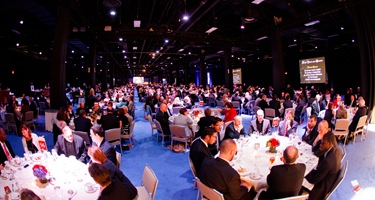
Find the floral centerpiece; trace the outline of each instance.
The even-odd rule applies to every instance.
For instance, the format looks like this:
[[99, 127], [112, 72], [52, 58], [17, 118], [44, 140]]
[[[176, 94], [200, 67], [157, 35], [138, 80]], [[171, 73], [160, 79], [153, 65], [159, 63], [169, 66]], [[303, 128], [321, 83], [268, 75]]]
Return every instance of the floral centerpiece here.
[[38, 165], [34, 165], [33, 169], [32, 167], [33, 173], [33, 175], [38, 178], [39, 182], [43, 184], [47, 183], [47, 179], [46, 176], [48, 171], [47, 170], [45, 167], [45, 166], [37, 164]]
[[197, 116], [199, 115], [199, 111], [198, 110], [194, 110], [193, 113], [196, 117]]
[[277, 148], [280, 144], [280, 141], [275, 138], [272, 138], [268, 140], [266, 144], [267, 147], [269, 147], [269, 152], [272, 153], [276, 153], [276, 146]]

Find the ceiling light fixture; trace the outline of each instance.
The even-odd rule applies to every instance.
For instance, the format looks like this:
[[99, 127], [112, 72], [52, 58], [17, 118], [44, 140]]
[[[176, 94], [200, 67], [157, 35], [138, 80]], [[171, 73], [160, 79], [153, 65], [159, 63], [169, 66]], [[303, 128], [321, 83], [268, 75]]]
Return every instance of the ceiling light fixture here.
[[134, 45], [133, 50], [137, 50], [137, 47], [135, 46]]
[[19, 43], [16, 43], [17, 48], [19, 45]]
[[178, 52], [180, 52], [184, 51], [184, 49], [179, 49]]
[[123, 38], [119, 38], [119, 41], [123, 41]]
[[116, 11], [112, 10], [111, 9], [110, 14], [111, 16], [115, 16], [116, 15]]
[[262, 40], [269, 38], [266, 36], [262, 36], [264, 37], [261, 37], [255, 40], [259, 41]]
[[19, 23], [22, 24], [25, 22], [22, 20], [21, 19]]
[[204, 33], [208, 33], [209, 34], [218, 29], [217, 27], [212, 27], [209, 29]]
[[310, 26], [320, 23], [320, 21], [319, 20], [315, 20], [304, 24], [306, 26]]
[[168, 43], [170, 41], [167, 39], [166, 38], [165, 43]]
[[246, 27], [243, 25], [241, 25], [240, 28], [243, 29]]
[[341, 30], [344, 30], [344, 27], [341, 27]]
[[265, 0], [256, 0], [252, 1], [252, 3], [257, 5], [263, 2]]
[[124, 50], [122, 50], [122, 53], [126, 53], [126, 51]]
[[182, 19], [185, 21], [188, 21], [189, 20], [189, 16], [186, 14], [184, 14]]

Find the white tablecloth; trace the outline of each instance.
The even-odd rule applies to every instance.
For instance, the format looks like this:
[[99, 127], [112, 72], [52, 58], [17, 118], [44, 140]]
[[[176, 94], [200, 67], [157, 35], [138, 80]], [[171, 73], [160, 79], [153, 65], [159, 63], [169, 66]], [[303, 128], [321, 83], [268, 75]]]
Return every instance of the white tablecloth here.
[[[297, 158], [297, 163], [302, 163], [306, 164], [306, 169], [305, 176], [316, 166], [318, 162], [318, 158], [313, 154], [311, 150], [311, 146], [303, 142], [298, 146], [298, 139], [290, 141], [289, 138], [281, 136], [275, 136], [280, 141], [280, 145], [276, 148], [278, 152], [276, 153], [267, 153], [269, 147], [265, 147], [267, 142], [273, 136], [258, 136], [258, 139], [256, 139], [255, 134], [248, 138], [240, 139], [237, 142], [238, 153], [237, 154], [232, 162], [234, 169], [245, 168], [246, 171], [240, 173], [241, 177], [246, 180], [250, 180], [254, 185], [254, 189], [258, 191], [263, 188], [267, 188], [267, 175], [269, 174], [271, 165], [269, 161], [271, 156], [275, 157], [275, 161], [272, 165], [279, 165], [283, 164], [280, 158], [282, 157], [282, 153], [287, 146], [294, 144], [299, 150], [300, 155], [298, 159]], [[255, 180], [251, 178], [253, 172], [257, 172], [258, 176]], [[255, 143], [259, 143], [260, 146], [258, 150], [254, 150]], [[257, 156], [259, 156], [259, 160], [255, 161]]]
[[52, 120], [53, 120], [57, 121], [56, 117], [58, 110], [46, 110], [45, 113], [45, 130], [52, 132], [53, 130], [53, 125]]
[[[12, 188], [12, 184], [16, 186], [17, 181], [19, 188], [27, 188], [33, 190], [38, 195], [43, 195], [48, 200], [64, 200], [68, 199], [68, 195], [67, 191], [71, 189], [77, 193], [73, 196], [72, 200], [96, 199], [99, 195], [99, 186], [94, 181], [89, 174], [87, 165], [84, 164], [74, 158], [68, 158], [63, 155], [58, 157], [55, 161], [50, 154], [47, 159], [42, 158], [39, 162], [24, 161], [21, 167], [15, 167], [11, 165], [11, 168], [15, 171], [13, 180], [7, 179], [8, 180], [1, 179], [0, 184], [1, 189], [0, 192], [0, 197], [4, 197], [5, 193], [3, 188], [8, 185], [11, 190]], [[32, 169], [35, 164], [40, 164], [46, 167], [49, 173], [46, 178], [53, 177], [56, 179], [51, 183], [45, 184], [44, 188], [39, 186], [36, 182], [36, 178], [33, 174]], [[95, 190], [90, 193], [85, 191], [85, 183], [94, 184]], [[9, 169], [1, 172], [9, 175]], [[29, 166], [25, 168], [23, 166], [29, 163]], [[57, 190], [56, 186], [61, 187]]]

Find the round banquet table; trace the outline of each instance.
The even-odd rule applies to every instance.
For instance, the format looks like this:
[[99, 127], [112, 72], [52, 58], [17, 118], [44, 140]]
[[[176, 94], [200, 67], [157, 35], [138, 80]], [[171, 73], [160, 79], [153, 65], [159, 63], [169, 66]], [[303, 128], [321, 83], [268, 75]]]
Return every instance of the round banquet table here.
[[[304, 163], [306, 167], [305, 175], [307, 175], [310, 171], [314, 169], [318, 162], [318, 157], [315, 156], [311, 150], [311, 146], [303, 141], [302, 143], [300, 139], [292, 138], [290, 139], [286, 137], [280, 136], [276, 136], [274, 137], [280, 141], [280, 146], [276, 147], [277, 153], [268, 153], [269, 147], [266, 147], [266, 142], [270, 139], [275, 136], [257, 136], [253, 134], [249, 137], [242, 137], [236, 141], [238, 151], [237, 154], [231, 162], [232, 167], [237, 171], [242, 168], [244, 171], [240, 170], [241, 179], [246, 180], [252, 182], [255, 190], [258, 191], [263, 188], [267, 188], [267, 176], [269, 173], [272, 166], [284, 164], [283, 163], [280, 158], [282, 157], [282, 153], [287, 146], [292, 145], [296, 146], [299, 151], [299, 157], [296, 162], [299, 163]], [[275, 160], [271, 166], [270, 157], [275, 157]], [[255, 150], [256, 143], [260, 144], [259, 145], [259, 149]]]
[[[38, 153], [30, 155], [30, 159], [26, 160], [25, 158], [15, 158], [20, 160], [20, 164], [8, 163], [5, 167], [2, 172], [0, 184], [1, 189], [0, 192], [0, 199], [5, 196], [5, 192], [3, 188], [8, 185], [11, 190], [14, 185], [15, 191], [17, 190], [17, 184], [19, 189], [24, 188], [32, 190], [39, 196], [44, 196], [46, 200], [65, 200], [69, 199], [68, 190], [74, 190], [74, 195], [71, 200], [93, 199], [97, 199], [99, 195], [99, 185], [97, 185], [89, 174], [87, 165], [73, 158], [68, 158], [63, 155], [54, 157], [48, 152], [43, 153]], [[53, 181], [43, 185], [37, 182], [32, 169], [35, 164], [39, 164], [45, 166], [48, 171], [47, 176], [48, 179], [52, 179]], [[85, 186], [87, 184], [92, 185], [94, 189], [87, 191]], [[10, 194], [12, 195], [18, 192], [12, 193]], [[14, 174], [12, 179], [12, 173]]]

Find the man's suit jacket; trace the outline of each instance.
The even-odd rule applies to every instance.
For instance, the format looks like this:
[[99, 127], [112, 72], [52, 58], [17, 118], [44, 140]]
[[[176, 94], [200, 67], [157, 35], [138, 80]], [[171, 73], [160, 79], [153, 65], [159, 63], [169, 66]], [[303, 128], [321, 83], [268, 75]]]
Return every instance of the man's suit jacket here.
[[[86, 162], [87, 153], [86, 151], [86, 147], [84, 143], [84, 140], [79, 136], [73, 134], [74, 140], [73, 138], [73, 142], [75, 146], [76, 154], [76, 158], [82, 162]], [[65, 143], [67, 142], [63, 136], [61, 135], [59, 135], [56, 143], [54, 147], [59, 155], [63, 154], [66, 155], [66, 148]]]
[[213, 121], [215, 117], [213, 116], [207, 116], [200, 118], [200, 120], [198, 121], [198, 125], [200, 129], [201, 130], [207, 127], [211, 127]]
[[132, 192], [130, 188], [126, 185], [116, 180], [113, 180], [107, 187], [103, 189], [98, 198], [98, 200], [133, 200], [137, 195], [137, 193]]
[[251, 121], [250, 124], [249, 130], [248, 134], [250, 134], [254, 132], [255, 131], [260, 132], [261, 135], [265, 135], [269, 133], [270, 129], [270, 121], [267, 119], [263, 119], [263, 126], [262, 130], [258, 130], [257, 128], [257, 124], [256, 123], [257, 119], [255, 119]]
[[[107, 159], [111, 161], [112, 161], [115, 165], [117, 161], [116, 156], [116, 152], [113, 146], [107, 141], [103, 138], [103, 139], [100, 145], [99, 146], [99, 147], [104, 154], [106, 155]], [[97, 145], [94, 141], [93, 144], [93, 146], [96, 146]]]
[[324, 199], [325, 196], [329, 191], [332, 187], [337, 177], [340, 168], [341, 162], [341, 156], [339, 150], [333, 147], [327, 154], [324, 158], [324, 154], [319, 157], [319, 161], [316, 170], [311, 171], [306, 177], [307, 181], [315, 185], [309, 195], [309, 200], [319, 200]]
[[284, 165], [278, 165], [272, 167], [267, 179], [268, 188], [266, 192], [262, 192], [259, 197], [260, 200], [265, 199], [276, 199], [294, 196], [298, 195], [301, 188], [304, 177], [304, 175], [306, 168], [305, 164], [296, 164], [288, 165], [282, 164]]
[[135, 195], [137, 194], [137, 190], [133, 184], [131, 182], [115, 164], [108, 160], [105, 162], [101, 164], [106, 167], [108, 170], [110, 174], [111, 180], [114, 181], [114, 180], [118, 181], [127, 186], [128, 190], [129, 188], [130, 193]]
[[163, 130], [164, 134], [169, 135], [170, 135], [170, 131], [169, 124], [168, 116], [167, 112], [164, 113], [159, 110], [156, 115], [155, 118], [160, 124]]
[[198, 176], [202, 182], [209, 187], [215, 189], [223, 194], [225, 200], [231, 200], [250, 199], [250, 194], [247, 188], [240, 185], [241, 183], [240, 174], [232, 168], [228, 162], [224, 160], [219, 157], [215, 158], [217, 159], [211, 158], [205, 158], [203, 162], [199, 171], [199, 175]]
[[82, 131], [88, 133], [90, 133], [90, 129], [92, 126], [91, 121], [88, 119], [84, 117], [80, 116], [80, 117], [74, 119], [75, 131]]
[[102, 124], [102, 127], [104, 131], [107, 130], [115, 128], [119, 128], [120, 124], [119, 126], [119, 118], [115, 115], [111, 114], [107, 114], [107, 115], [102, 116], [100, 120], [97, 122], [100, 124]]
[[196, 139], [195, 139], [192, 144], [190, 148], [190, 151], [189, 156], [191, 160], [193, 163], [195, 170], [197, 174], [198, 175], [200, 167], [205, 157], [213, 157], [210, 151], [206, 145], [203, 142], [200, 137]]
[[226, 128], [224, 137], [223, 141], [225, 139], [231, 138], [232, 139], [237, 139], [241, 136], [239, 135], [245, 135], [244, 128], [244, 126], [240, 131], [239, 133], [236, 129], [235, 130], [234, 124], [232, 121]]
[[[289, 124], [290, 129], [288, 130], [287, 131], [285, 135], [287, 137], [289, 137], [289, 134], [296, 133], [297, 131], [298, 126], [298, 122], [297, 122], [293, 120], [291, 120], [291, 124]], [[280, 136], [284, 136], [284, 134], [286, 127], [286, 122], [288, 121], [284, 120], [280, 122], [279, 127], [279, 134]]]
[[[2, 144], [0, 144], [0, 164], [4, 165], [4, 162], [8, 160], [2, 146]], [[4, 142], [7, 147], [8, 150], [12, 157], [15, 157], [14, 151], [13, 150], [9, 142], [10, 141], [5, 140], [7, 141]]]
[[311, 131], [309, 135], [307, 135], [307, 126], [304, 127], [303, 130], [304, 128], [304, 133], [302, 137], [302, 141], [304, 141], [310, 145], [313, 145], [313, 143], [315, 140], [318, 134], [318, 124], [316, 124]]
[[365, 106], [361, 107], [359, 107], [354, 116], [350, 125], [349, 126], [349, 130], [350, 132], [354, 132], [358, 124], [360, 117], [361, 117], [367, 114], [367, 107]]

